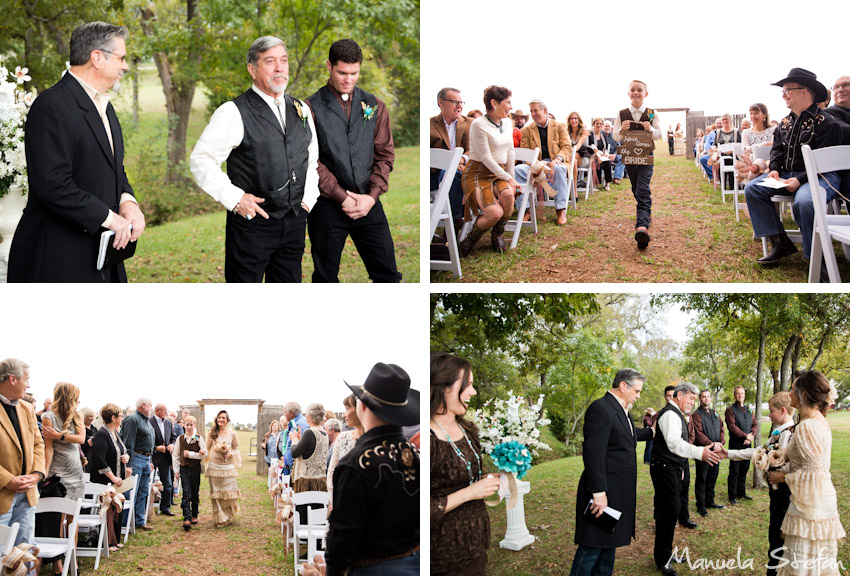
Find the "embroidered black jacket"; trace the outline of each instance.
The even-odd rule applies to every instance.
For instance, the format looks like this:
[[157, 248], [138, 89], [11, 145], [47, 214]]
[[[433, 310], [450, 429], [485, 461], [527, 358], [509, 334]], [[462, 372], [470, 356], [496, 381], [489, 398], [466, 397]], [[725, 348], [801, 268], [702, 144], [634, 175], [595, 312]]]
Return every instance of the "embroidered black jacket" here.
[[351, 451], [342, 458], [334, 472], [333, 481], [333, 506], [330, 517], [325, 560], [328, 568], [328, 576], [340, 576], [358, 560], [382, 559], [403, 555], [420, 544], [419, 517], [419, 484], [420, 460], [418, 451], [403, 435], [400, 427], [387, 425], [371, 429], [360, 437]]
[[774, 139], [771, 151], [769, 167], [771, 171], [778, 171], [783, 178], [796, 177], [802, 185], [808, 180], [801, 148], [803, 144], [807, 144], [813, 149], [817, 149], [840, 145], [842, 141], [841, 129], [835, 119], [829, 114], [825, 114], [814, 104], [798, 116], [792, 112], [786, 117], [781, 120], [774, 133]]

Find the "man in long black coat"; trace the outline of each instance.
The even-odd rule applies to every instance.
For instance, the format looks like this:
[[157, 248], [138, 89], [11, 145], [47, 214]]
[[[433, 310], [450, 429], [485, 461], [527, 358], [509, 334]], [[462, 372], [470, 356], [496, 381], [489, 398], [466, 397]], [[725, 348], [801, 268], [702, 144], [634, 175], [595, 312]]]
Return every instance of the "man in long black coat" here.
[[144, 217], [139, 209], [123, 168], [124, 147], [120, 124], [107, 95], [127, 69], [125, 39], [129, 36], [126, 27], [92, 21], [73, 30], [70, 42], [70, 71], [58, 82], [37, 97], [29, 113], [25, 129], [25, 146], [28, 168], [29, 194], [28, 202], [14, 236], [9, 257], [8, 282], [127, 282], [126, 274], [122, 263], [97, 271], [97, 258], [101, 232], [107, 229], [115, 231], [114, 246], [119, 249], [138, 239], [145, 227]]
[[[629, 545], [635, 533], [637, 466], [636, 459], [636, 442], [652, 440], [653, 428], [635, 428], [628, 409], [639, 396], [646, 378], [634, 369], [622, 369], [616, 375], [611, 389], [601, 398], [592, 403], [585, 414], [584, 427], [583, 459], [585, 468], [578, 486], [576, 506], [576, 529], [575, 542], [578, 546], [570, 576], [612, 574], [616, 548]], [[591, 512], [598, 517], [607, 506], [622, 513], [613, 533], [607, 532], [584, 519], [583, 515], [592, 499]]]

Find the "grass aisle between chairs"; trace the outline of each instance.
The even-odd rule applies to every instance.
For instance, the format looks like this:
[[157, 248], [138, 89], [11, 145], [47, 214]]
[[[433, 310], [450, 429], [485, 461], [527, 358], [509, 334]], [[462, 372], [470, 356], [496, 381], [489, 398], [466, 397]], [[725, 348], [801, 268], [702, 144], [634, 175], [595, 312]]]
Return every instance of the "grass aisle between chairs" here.
[[[97, 574], [104, 576], [126, 576], [130, 574], [190, 574], [196, 576], [226, 574], [242, 576], [266, 576], [291, 574], [293, 569], [293, 556], [284, 554], [284, 545], [280, 531], [274, 522], [273, 506], [266, 487], [266, 478], [255, 474], [255, 458], [247, 455], [250, 439], [256, 434], [242, 430], [238, 434], [243, 462], [238, 481], [242, 496], [240, 500], [240, 514], [233, 519], [232, 525], [219, 529], [213, 527], [209, 497], [209, 485], [204, 475], [201, 482], [199, 523], [189, 533], [182, 530], [182, 513], [179, 505], [181, 493], [172, 507], [175, 517], [157, 515], [151, 523], [154, 528], [152, 532], [138, 531], [130, 537], [124, 549], [102, 558]], [[80, 558], [79, 565], [85, 573], [93, 573], [94, 558]]]
[[[655, 168], [652, 180], [652, 209], [651, 243], [645, 251], [639, 251], [634, 240], [635, 204], [628, 179], [606, 191], [596, 192], [587, 200], [579, 199], [577, 212], [569, 208], [567, 225], [556, 227], [554, 208], [546, 208], [546, 221], [540, 223], [538, 236], [534, 236], [530, 229], [523, 229], [516, 249], [502, 255], [491, 251], [487, 232], [469, 257], [462, 259], [463, 281], [468, 282], [807, 282], [808, 271], [800, 252], [784, 260], [778, 268], [762, 269], [755, 261], [763, 255], [761, 241], [752, 239], [752, 228], [746, 212], [742, 209], [740, 222], [736, 222], [730, 194], [723, 204], [720, 194], [701, 175], [692, 162], [683, 157], [658, 153], [655, 157]], [[431, 272], [431, 282], [449, 282], [454, 280], [449, 272]], [[850, 272], [850, 266], [839, 256], [839, 267], [843, 275]], [[745, 205], [742, 191], [738, 199]], [[787, 227], [797, 229], [791, 221]], [[666, 144], [657, 149], [666, 151]]]
[[[576, 491], [583, 468], [582, 456], [576, 456], [546, 461], [533, 467], [525, 479], [531, 483], [531, 492], [524, 497], [525, 520], [530, 533], [538, 537], [538, 541], [518, 552], [500, 549], [499, 542], [505, 536], [506, 516], [504, 504], [488, 509], [491, 522], [491, 537], [487, 575], [492, 576], [559, 576], [569, 573], [577, 547], [574, 543]], [[738, 546], [741, 546], [741, 562], [753, 558], [753, 569], [690, 569], [686, 563], [676, 566], [678, 573], [694, 576], [715, 576], [721, 574], [764, 574], [767, 561], [769, 510], [769, 496], [766, 489], [752, 489], [752, 465], [747, 476], [747, 492], [755, 498], [730, 507], [727, 496], [728, 459], [722, 462], [715, 488], [716, 503], [726, 506], [721, 510], [711, 510], [705, 519], [697, 514], [694, 497], [695, 467], [690, 460], [691, 482], [689, 490], [689, 518], [699, 526], [691, 531], [677, 525], [673, 543], [681, 551], [688, 546], [692, 564], [699, 559], [737, 561]], [[614, 575], [655, 576], [659, 574], [652, 557], [654, 538], [653, 504], [654, 492], [647, 465], [643, 464], [644, 442], [639, 442], [637, 450], [638, 481], [637, 490], [636, 538], [629, 547], [617, 548]], [[846, 529], [850, 521], [850, 412], [829, 412], [828, 420], [833, 436], [831, 471], [833, 483], [837, 493], [838, 509], [842, 524]], [[845, 566], [839, 569], [842, 575], [850, 574], [850, 540], [839, 542], [838, 558]], [[771, 426], [762, 419], [762, 438], [765, 442]], [[546, 434], [547, 443], [554, 438]]]

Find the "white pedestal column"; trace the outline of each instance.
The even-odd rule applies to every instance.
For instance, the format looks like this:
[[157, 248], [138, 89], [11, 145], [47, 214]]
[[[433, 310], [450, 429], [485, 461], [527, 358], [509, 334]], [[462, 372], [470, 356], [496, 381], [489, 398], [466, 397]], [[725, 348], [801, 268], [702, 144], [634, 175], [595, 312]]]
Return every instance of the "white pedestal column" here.
[[5, 283], [7, 278], [8, 257], [14, 233], [27, 202], [27, 196], [21, 195], [21, 188], [18, 186], [12, 186], [6, 195], [0, 198], [0, 283]]
[[[500, 547], [517, 551], [534, 542], [536, 538], [529, 533], [525, 522], [524, 511], [524, 494], [530, 493], [530, 483], [526, 481], [516, 480], [518, 494], [517, 505], [512, 509], [507, 511], [507, 528], [505, 537], [500, 543]], [[510, 493], [505, 498], [505, 503], [510, 499]]]

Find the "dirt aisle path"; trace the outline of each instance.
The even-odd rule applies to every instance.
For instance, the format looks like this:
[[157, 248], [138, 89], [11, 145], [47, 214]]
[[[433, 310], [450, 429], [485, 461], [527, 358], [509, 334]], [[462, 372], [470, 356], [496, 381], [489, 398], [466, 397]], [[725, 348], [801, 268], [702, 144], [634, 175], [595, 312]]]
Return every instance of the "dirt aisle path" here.
[[266, 488], [266, 479], [255, 474], [255, 458], [246, 456], [251, 434], [240, 433], [243, 464], [238, 482], [242, 495], [240, 502], [240, 513], [230, 526], [218, 529], [213, 526], [209, 496], [209, 486], [204, 475], [201, 482], [199, 523], [188, 532], [183, 532], [179, 498], [173, 507], [174, 517], [158, 515], [152, 520], [153, 532], [140, 531], [130, 537], [125, 548], [107, 559], [103, 559], [97, 572], [93, 571], [94, 558], [81, 558], [79, 564], [84, 573], [105, 576], [126, 576], [135, 574], [156, 575], [173, 575], [188, 574], [194, 576], [228, 575], [241, 576], [266, 576], [292, 574], [292, 556], [285, 555], [282, 537], [274, 522], [273, 507]]
[[[745, 211], [741, 212], [740, 222], [736, 222], [730, 195], [724, 205], [719, 195], [688, 159], [657, 154], [652, 186], [653, 212], [652, 241], [646, 251], [639, 251], [634, 240], [635, 202], [627, 179], [607, 192], [597, 192], [587, 200], [579, 199], [577, 211], [568, 210], [568, 224], [562, 227], [554, 226], [554, 209], [549, 208], [536, 236], [529, 229], [523, 230], [517, 249], [498, 255], [490, 250], [488, 234], [480, 241], [470, 256], [462, 260], [464, 282], [806, 282], [808, 270], [799, 253], [785, 260], [780, 267], [768, 270], [760, 268], [755, 262], [762, 255], [761, 242], [753, 240], [751, 226]], [[431, 282], [453, 282], [452, 276], [445, 272], [431, 272]], [[842, 272], [850, 269], [839, 257]]]

